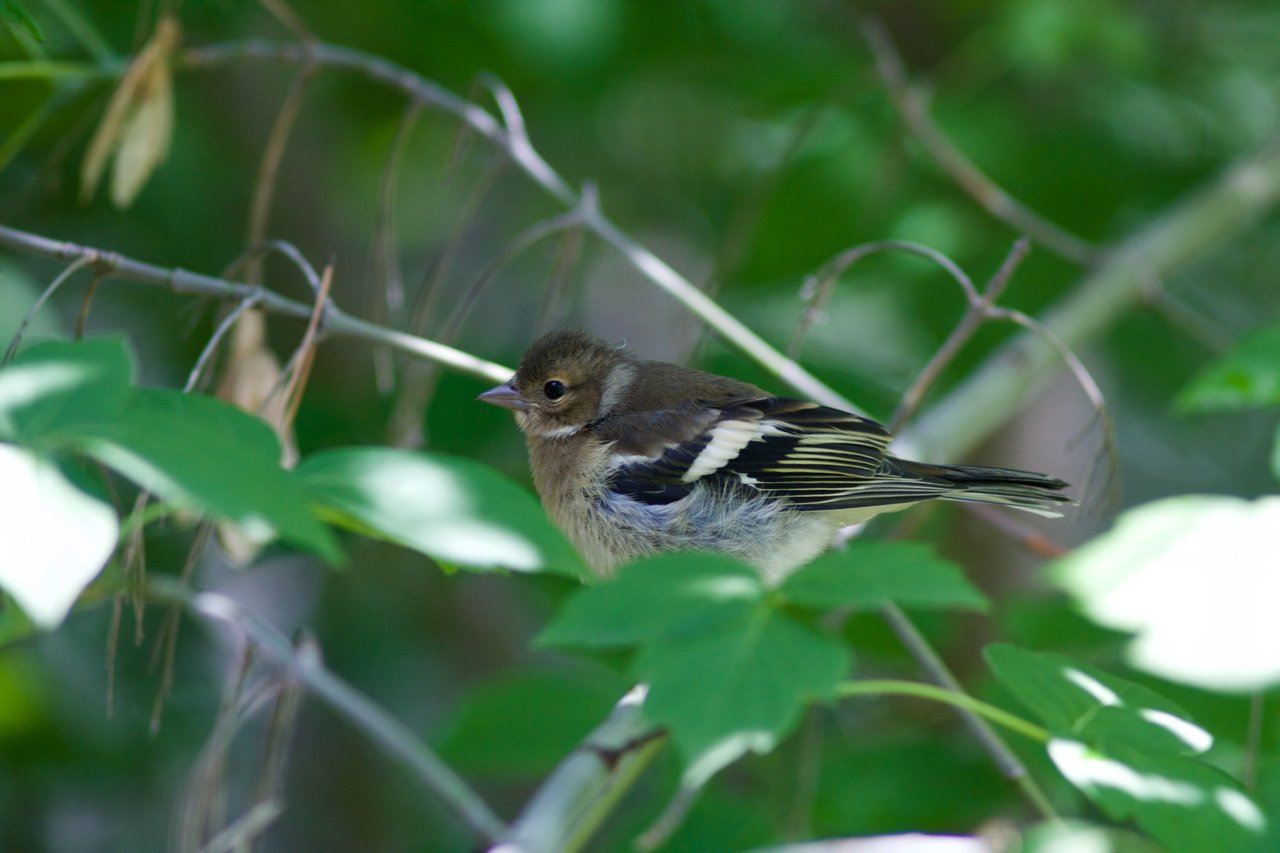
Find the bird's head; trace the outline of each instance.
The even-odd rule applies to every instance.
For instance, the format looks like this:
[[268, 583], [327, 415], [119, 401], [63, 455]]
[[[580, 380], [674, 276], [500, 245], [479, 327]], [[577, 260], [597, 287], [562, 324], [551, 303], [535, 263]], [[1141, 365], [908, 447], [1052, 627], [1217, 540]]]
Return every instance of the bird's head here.
[[606, 415], [631, 384], [636, 370], [633, 359], [618, 349], [580, 330], [566, 329], [549, 333], [535, 341], [523, 357], [512, 380], [478, 395], [480, 400], [512, 410], [521, 429], [528, 435], [549, 438], [566, 437], [575, 433], [588, 424]]

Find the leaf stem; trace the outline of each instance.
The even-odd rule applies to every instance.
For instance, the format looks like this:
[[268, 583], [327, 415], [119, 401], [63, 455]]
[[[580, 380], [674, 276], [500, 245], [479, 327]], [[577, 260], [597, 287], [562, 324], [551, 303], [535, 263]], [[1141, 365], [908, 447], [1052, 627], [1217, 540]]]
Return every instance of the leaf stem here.
[[942, 703], [971, 712], [1007, 729], [1041, 743], [1047, 743], [1051, 736], [1047, 730], [1009, 712], [964, 693], [957, 692], [931, 684], [902, 680], [859, 680], [844, 682], [838, 686], [838, 694], [843, 697], [874, 695], [889, 695], [908, 696]]

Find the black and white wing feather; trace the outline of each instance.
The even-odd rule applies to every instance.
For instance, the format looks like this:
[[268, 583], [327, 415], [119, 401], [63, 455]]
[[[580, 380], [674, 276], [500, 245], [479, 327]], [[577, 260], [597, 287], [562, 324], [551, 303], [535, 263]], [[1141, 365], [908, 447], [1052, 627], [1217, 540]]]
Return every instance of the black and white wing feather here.
[[718, 408], [696, 406], [645, 414], [642, 422], [631, 416], [609, 425], [615, 455], [608, 486], [615, 492], [647, 504], [667, 504], [688, 496], [700, 484], [780, 499], [796, 511], [836, 511], [908, 504], [932, 498], [998, 503], [1056, 516], [1052, 505], [1069, 501], [1058, 492], [1067, 484], [1042, 475], [1008, 469], [926, 465], [897, 459], [886, 453], [891, 436], [883, 426], [872, 420], [806, 401], [774, 397], [728, 403]]

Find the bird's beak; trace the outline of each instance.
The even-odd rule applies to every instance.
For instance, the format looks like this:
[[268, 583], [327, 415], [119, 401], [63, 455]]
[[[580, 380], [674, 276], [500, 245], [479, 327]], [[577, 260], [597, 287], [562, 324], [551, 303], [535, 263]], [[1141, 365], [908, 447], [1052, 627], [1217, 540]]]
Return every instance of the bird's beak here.
[[527, 402], [512, 384], [508, 382], [495, 387], [478, 395], [478, 400], [518, 412], [528, 411], [529, 406]]

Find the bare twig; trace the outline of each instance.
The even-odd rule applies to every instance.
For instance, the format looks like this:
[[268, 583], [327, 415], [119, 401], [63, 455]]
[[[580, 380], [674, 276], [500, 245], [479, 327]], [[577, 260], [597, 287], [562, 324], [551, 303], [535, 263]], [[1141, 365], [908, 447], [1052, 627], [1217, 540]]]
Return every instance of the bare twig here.
[[323, 65], [348, 68], [397, 89], [427, 105], [455, 115], [480, 135], [507, 152], [514, 163], [532, 180], [568, 208], [582, 207], [586, 229], [618, 251], [655, 285], [665, 291], [732, 344], [749, 355], [789, 385], [813, 399], [854, 412], [857, 407], [772, 346], [645, 247], [617, 227], [595, 204], [588, 205], [584, 193], [576, 193], [530, 144], [515, 110], [500, 87], [493, 90], [506, 121], [505, 127], [488, 112], [427, 79], [382, 58], [348, 48], [320, 43], [302, 49], [299, 45], [259, 40], [249, 40], [190, 49], [183, 56], [183, 64], [190, 68], [205, 68], [237, 60], [253, 59], [287, 62], [314, 61]]
[[[270, 290], [174, 268], [165, 268], [102, 250], [50, 239], [6, 226], [0, 225], [0, 246], [65, 261], [87, 258], [86, 263], [104, 275], [168, 287], [175, 292], [239, 301], [256, 292], [262, 309], [305, 320], [311, 316], [313, 306], [283, 297]], [[432, 341], [373, 324], [350, 315], [330, 303], [325, 316], [325, 329], [329, 334], [351, 336], [386, 345], [412, 356], [441, 364], [459, 372], [491, 382], [506, 381], [513, 371], [509, 368]]]
[[329, 262], [323, 271], [312, 314], [309, 320], [302, 340], [297, 347], [297, 368], [292, 371], [285, 392], [285, 409], [283, 421], [278, 427], [283, 430], [291, 430], [294, 422], [313, 363], [321, 322], [328, 300], [334, 270], [333, 261]]
[[971, 287], [964, 288], [967, 305], [966, 311], [956, 327], [904, 394], [890, 422], [890, 432], [896, 432], [912, 416], [930, 387], [984, 320], [991, 317], [997, 301], [1011, 280], [1013, 273], [1029, 251], [1031, 244], [1023, 237], [1016, 242], [998, 271], [989, 281], [980, 296]]
[[935, 263], [950, 275], [962, 289], [970, 304], [980, 299], [975, 286], [969, 276], [947, 256], [929, 247], [909, 241], [886, 240], [862, 244], [843, 251], [825, 263], [813, 274], [807, 277], [800, 294], [807, 304], [794, 331], [788, 350], [790, 358], [798, 357], [804, 339], [823, 314], [840, 277], [860, 261], [872, 255], [889, 251], [898, 251], [923, 257]]
[[3, 356], [0, 360], [0, 366], [6, 365], [12, 360], [20, 345], [26, 330], [38, 312], [53, 294], [80, 269], [91, 265], [91, 261], [83, 257], [74, 259], [45, 289], [30, 307], [19, 323]]
[[451, 768], [443, 762], [406, 726], [373, 701], [327, 669], [313, 650], [297, 651], [288, 639], [258, 616], [226, 596], [211, 592], [195, 592], [169, 578], [155, 577], [149, 584], [149, 593], [161, 601], [180, 604], [202, 619], [225, 624], [251, 643], [262, 660], [296, 680], [306, 691], [333, 708], [340, 716], [382, 748], [389, 756], [409, 769], [424, 786], [437, 795], [454, 815], [481, 838], [494, 842], [509, 835], [508, 828]]
[[[400, 328], [405, 304], [404, 285], [398, 258], [398, 203], [399, 171], [421, 108], [417, 102], [410, 102], [404, 112], [396, 130], [381, 177], [379, 195], [380, 200], [373, 230], [371, 258], [371, 280], [367, 296], [370, 316], [373, 321]], [[384, 347], [374, 348], [375, 377], [380, 394], [390, 394], [394, 385], [394, 363], [389, 350]]]
[[925, 99], [909, 80], [901, 59], [886, 30], [878, 20], [868, 18], [862, 22], [863, 35], [872, 51], [878, 71], [904, 124], [942, 169], [968, 194], [994, 217], [1066, 259], [1078, 264], [1088, 264], [1096, 257], [1096, 250], [1085, 241], [1039, 215], [1006, 192], [970, 160], [938, 129], [929, 116]]
[[234, 325], [242, 314], [257, 304], [260, 299], [260, 293], [254, 291], [244, 298], [221, 320], [203, 349], [189, 374], [184, 387], [184, 392], [188, 393], [194, 390], [202, 377], [209, 361], [215, 352], [222, 339]]

